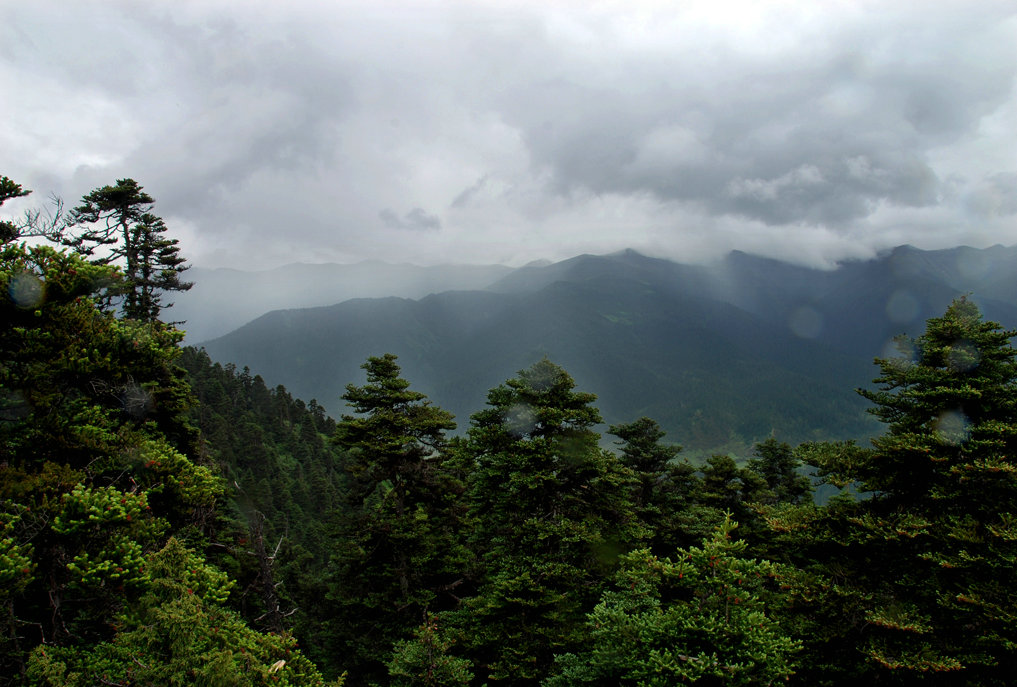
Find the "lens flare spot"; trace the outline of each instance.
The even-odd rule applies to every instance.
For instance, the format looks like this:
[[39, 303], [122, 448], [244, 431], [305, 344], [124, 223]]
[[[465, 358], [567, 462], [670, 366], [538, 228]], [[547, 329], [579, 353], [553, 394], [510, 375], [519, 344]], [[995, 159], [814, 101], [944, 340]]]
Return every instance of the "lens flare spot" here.
[[798, 337], [811, 339], [817, 337], [822, 330], [824, 324], [822, 315], [815, 309], [809, 306], [803, 306], [798, 308], [790, 315], [788, 324], [792, 332]]
[[527, 404], [514, 404], [506, 411], [504, 423], [508, 431], [512, 434], [518, 436], [523, 436], [532, 432], [536, 425], [536, 414], [533, 408]]
[[947, 352], [947, 363], [951, 369], [957, 372], [967, 372], [977, 367], [980, 361], [980, 356], [978, 351], [974, 345], [967, 341], [959, 341], [949, 348]]
[[895, 338], [886, 342], [879, 357], [883, 359], [901, 359], [899, 360], [914, 363], [917, 359], [917, 351], [912, 341], [904, 338]]
[[154, 398], [150, 392], [137, 384], [130, 384], [124, 387], [120, 395], [120, 399], [125, 413], [137, 419], [141, 419], [152, 411], [154, 407]]
[[8, 289], [9, 294], [16, 307], [23, 309], [33, 309], [42, 304], [44, 297], [44, 282], [37, 276], [29, 272], [19, 272], [11, 278]]
[[970, 422], [966, 415], [959, 410], [953, 410], [942, 413], [934, 423], [933, 428], [941, 442], [950, 445], [959, 445], [965, 442], [970, 436]]

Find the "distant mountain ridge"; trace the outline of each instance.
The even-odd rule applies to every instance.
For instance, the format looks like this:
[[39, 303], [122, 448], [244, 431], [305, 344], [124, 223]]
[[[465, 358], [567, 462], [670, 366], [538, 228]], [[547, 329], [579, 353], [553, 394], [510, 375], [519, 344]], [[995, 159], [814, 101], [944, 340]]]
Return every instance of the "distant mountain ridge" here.
[[959, 249], [929, 252], [904, 246], [870, 261], [845, 263], [835, 270], [815, 270], [736, 252], [715, 266], [685, 265], [628, 251], [605, 256], [584, 255], [549, 265], [531, 265], [494, 276], [486, 289], [444, 291], [415, 300], [395, 297], [354, 299], [326, 307], [273, 311], [204, 346], [215, 360], [246, 365], [272, 385], [282, 383], [297, 397], [316, 400], [336, 415], [346, 411], [340, 398], [346, 383], [363, 383], [360, 365], [370, 355], [394, 352], [413, 386], [456, 414], [462, 427], [483, 406], [487, 390], [544, 356], [567, 368], [582, 389], [594, 392], [607, 423], [627, 422], [646, 414], [660, 421], [672, 440], [698, 450], [742, 450], [771, 434], [788, 441], [869, 436], [878, 429], [854, 388], [867, 385], [877, 371], [871, 363], [897, 333], [920, 334], [927, 318], [941, 314], [954, 297], [970, 292], [988, 318], [1017, 327], [1017, 248]]
[[173, 308], [166, 313], [170, 320], [184, 321], [188, 344], [221, 336], [272, 310], [329, 305], [353, 298], [398, 296], [417, 299], [431, 293], [459, 289], [481, 289], [513, 270], [501, 265], [454, 265], [422, 266], [406, 264], [392, 264], [379, 261], [365, 261], [352, 264], [310, 264], [296, 263], [265, 271], [243, 271], [231, 269], [192, 268], [184, 274], [194, 285], [192, 289], [175, 295]]

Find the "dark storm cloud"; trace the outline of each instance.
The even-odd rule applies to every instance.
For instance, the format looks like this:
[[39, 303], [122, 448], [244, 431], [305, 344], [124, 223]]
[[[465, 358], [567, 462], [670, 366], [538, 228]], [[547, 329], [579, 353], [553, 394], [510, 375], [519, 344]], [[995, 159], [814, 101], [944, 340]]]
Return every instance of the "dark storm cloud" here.
[[662, 200], [696, 201], [715, 214], [733, 214], [771, 224], [802, 222], [839, 225], [867, 215], [880, 203], [913, 207], [929, 206], [938, 202], [942, 182], [928, 162], [927, 150], [956, 140], [976, 127], [981, 118], [1011, 98], [1014, 60], [971, 61], [964, 36], [930, 45], [910, 45], [905, 31], [900, 39], [882, 35], [879, 55], [870, 57], [864, 36], [835, 35], [807, 62], [796, 62], [781, 54], [771, 61], [738, 65], [739, 70], [689, 51], [689, 64], [678, 64], [667, 79], [651, 66], [636, 85], [622, 77], [613, 85], [589, 73], [589, 81], [560, 79], [525, 85], [504, 98], [504, 113], [523, 131], [534, 160], [552, 170], [559, 189], [585, 187], [598, 193], [647, 191]]
[[5, 99], [0, 147], [8, 156], [5, 173], [35, 189], [40, 199], [52, 191], [71, 199], [126, 175], [141, 181], [197, 263], [267, 266], [293, 260], [381, 258], [420, 261], [518, 261], [632, 247], [706, 259], [736, 247], [816, 263], [866, 255], [901, 242], [930, 248], [961, 243], [1017, 243], [1014, 225], [1017, 16], [1011, 2], [947, 0], [891, 3], [766, 3], [708, 0], [669, 4], [494, 1], [424, 5], [396, 0], [365, 3], [83, 0], [73, 3], [42, 0], [12, 6], [0, 27], [0, 89], [17, 97]]

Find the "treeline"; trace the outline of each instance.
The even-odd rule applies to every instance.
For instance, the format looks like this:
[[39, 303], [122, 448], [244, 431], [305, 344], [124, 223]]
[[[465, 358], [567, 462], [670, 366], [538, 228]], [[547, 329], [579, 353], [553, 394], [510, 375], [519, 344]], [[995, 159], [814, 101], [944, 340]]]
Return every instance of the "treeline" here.
[[[175, 241], [162, 238], [162, 221], [150, 212], [152, 200], [130, 179], [86, 195], [67, 223], [38, 223], [38, 215], [0, 223], [0, 596], [0, 685], [324, 685], [319, 669], [299, 651], [290, 633], [256, 631], [227, 601], [236, 583], [204, 553], [221, 549], [220, 538], [231, 523], [224, 513], [228, 486], [188, 417], [195, 400], [178, 362], [182, 333], [159, 320], [165, 291], [187, 288], [177, 277], [184, 269], [176, 258]], [[27, 193], [18, 184], [0, 176], [0, 202]], [[18, 241], [28, 236], [49, 238], [64, 244], [64, 249]]]
[[[0, 224], [0, 577], [3, 608], [0, 685], [320, 685], [329, 679], [349, 685], [751, 685], [783, 682], [806, 685], [1006, 685], [1017, 666], [1017, 482], [1017, 360], [1011, 332], [983, 319], [972, 302], [959, 299], [915, 340], [901, 340], [901, 356], [878, 360], [877, 388], [862, 392], [887, 430], [866, 449], [845, 441], [790, 446], [770, 438], [741, 466], [725, 455], [692, 466], [651, 418], [609, 428], [617, 450], [603, 449], [594, 395], [578, 390], [567, 372], [545, 359], [496, 387], [458, 436], [454, 417], [411, 388], [391, 354], [367, 359], [365, 383], [345, 389], [350, 412], [337, 421], [245, 370], [213, 364], [203, 352], [179, 348], [180, 332], [159, 320], [160, 297], [183, 282], [148, 283], [157, 254], [138, 252], [126, 271], [74, 243], [75, 223], [58, 232], [65, 250], [17, 242], [32, 230], [31, 221]], [[85, 196], [74, 223], [104, 222], [110, 245], [160, 226], [139, 186], [125, 179]], [[817, 506], [805, 471], [839, 495]], [[23, 194], [21, 187], [3, 178], [3, 199]]]
[[[352, 410], [329, 429], [336, 477], [326, 492], [320, 541], [301, 544], [310, 554], [290, 577], [282, 568], [276, 582], [291, 608], [300, 643], [327, 675], [346, 674], [347, 684], [437, 685], [524, 684], [569, 685], [768, 684], [786, 681], [802, 685], [895, 684], [1004, 685], [1014, 664], [1015, 532], [1014, 432], [1017, 367], [1010, 332], [982, 319], [974, 304], [962, 298], [915, 340], [900, 340], [901, 356], [879, 360], [878, 390], [863, 392], [888, 430], [867, 449], [848, 442], [807, 443], [794, 448], [771, 438], [741, 468], [730, 456], [714, 456], [701, 465], [690, 465], [651, 418], [609, 428], [618, 449], [602, 449], [594, 396], [577, 390], [566, 372], [545, 359], [489, 392], [487, 407], [472, 416], [464, 433], [453, 437], [454, 419], [411, 388], [391, 354], [367, 360], [365, 385], [349, 385], [344, 396]], [[285, 400], [286, 393], [233, 370], [233, 384]], [[836, 495], [823, 506], [815, 504], [806, 470]], [[276, 508], [287, 492], [284, 479], [271, 499]], [[291, 419], [292, 436], [308, 421]]]

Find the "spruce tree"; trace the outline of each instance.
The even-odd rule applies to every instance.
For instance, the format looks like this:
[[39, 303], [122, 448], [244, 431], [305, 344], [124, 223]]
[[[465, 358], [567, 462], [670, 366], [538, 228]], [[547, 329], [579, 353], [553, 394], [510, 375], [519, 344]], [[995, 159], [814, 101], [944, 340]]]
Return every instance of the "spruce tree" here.
[[431, 405], [424, 394], [410, 389], [407, 381], [401, 378], [396, 356], [387, 354], [366, 361], [367, 384], [360, 386], [349, 384], [343, 397], [358, 415], [344, 415], [336, 427], [335, 441], [345, 452], [344, 467], [350, 481], [346, 509], [338, 514], [336, 545], [332, 558], [328, 612], [336, 615], [330, 622], [336, 658], [349, 671], [351, 684], [361, 684], [386, 674], [385, 664], [394, 641], [409, 637], [427, 612], [449, 607], [454, 599], [447, 594], [462, 576], [465, 552], [458, 539], [455, 502], [462, 489], [445, 465], [445, 432], [456, 428], [452, 414]]
[[64, 242], [82, 255], [93, 256], [100, 247], [106, 250], [94, 260], [100, 264], [120, 263], [123, 271], [123, 283], [119, 290], [123, 297], [123, 312], [128, 317], [145, 321], [158, 320], [161, 309], [170, 306], [162, 302], [161, 293], [167, 291], [187, 291], [193, 284], [179, 280], [181, 273], [188, 269], [179, 255], [178, 242], [165, 236], [166, 227], [163, 220], [150, 212], [155, 202], [135, 180], [127, 178], [94, 190], [82, 198], [81, 204], [72, 210], [69, 225], [85, 227], [76, 234], [67, 233]]
[[[1017, 664], [1017, 630], [1012, 618], [1017, 598], [1017, 354], [1010, 344], [1014, 333], [984, 320], [975, 304], [963, 297], [952, 304], [943, 316], [928, 320], [926, 332], [914, 340], [900, 339], [900, 357], [879, 359], [878, 388], [860, 392], [875, 404], [871, 411], [888, 425], [869, 451], [837, 444], [812, 453], [832, 484], [854, 484], [869, 497], [855, 502], [839, 499], [826, 508], [777, 509], [768, 516], [803, 569], [801, 599], [813, 608], [817, 636], [837, 628], [833, 643], [812, 647], [814, 667], [827, 679], [840, 673], [842, 682], [864, 680], [890, 684], [1011, 685]], [[855, 654], [839, 652], [844, 646], [854, 646]]]
[[575, 383], [564, 370], [545, 359], [489, 392], [487, 409], [474, 414], [464, 447], [472, 528], [471, 543], [482, 565], [478, 595], [466, 601], [459, 616], [462, 638], [479, 679], [499, 684], [533, 684], [548, 673], [554, 654], [573, 650], [581, 640], [584, 613], [593, 606], [625, 543], [642, 535], [630, 498], [634, 478], [612, 453], [601, 448], [594, 427], [601, 419], [592, 394], [574, 390]]

